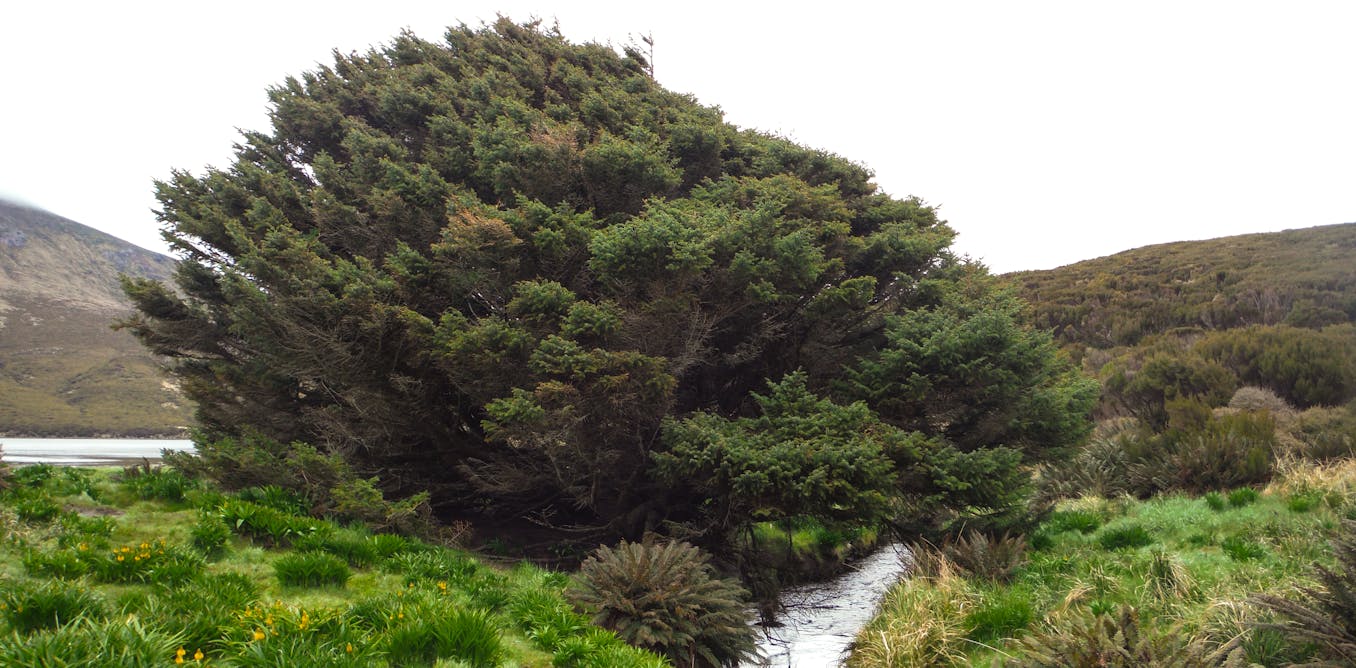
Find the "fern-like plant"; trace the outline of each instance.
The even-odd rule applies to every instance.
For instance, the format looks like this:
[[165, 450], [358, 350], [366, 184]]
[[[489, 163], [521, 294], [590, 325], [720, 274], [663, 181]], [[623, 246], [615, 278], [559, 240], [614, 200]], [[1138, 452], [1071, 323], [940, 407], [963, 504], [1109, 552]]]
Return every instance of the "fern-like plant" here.
[[743, 660], [757, 658], [753, 630], [747, 623], [743, 601], [747, 593], [733, 580], [716, 577], [703, 552], [686, 542], [632, 543], [624, 541], [614, 548], [601, 547], [584, 562], [569, 595], [573, 602], [593, 614], [593, 623], [613, 631], [629, 644], [661, 654], [681, 668], [712, 668], [737, 665]]
[[1026, 541], [1023, 536], [1006, 534], [993, 539], [979, 532], [971, 532], [964, 536], [944, 542], [940, 549], [946, 557], [968, 574], [996, 582], [1005, 582], [1011, 579], [1017, 569], [1026, 563]]
[[1247, 665], [1242, 650], [1234, 642], [1212, 648], [1203, 640], [1185, 641], [1173, 635], [1152, 636], [1141, 633], [1136, 609], [1124, 605], [1115, 616], [1102, 614], [1076, 619], [1067, 626], [1029, 636], [1020, 641], [1020, 656], [1006, 663], [1009, 668], [1241, 668]]
[[1320, 586], [1300, 588], [1298, 601], [1268, 594], [1261, 594], [1254, 597], [1257, 602], [1276, 613], [1286, 621], [1279, 623], [1258, 625], [1262, 628], [1273, 628], [1283, 632], [1295, 640], [1318, 644], [1320, 661], [1307, 665], [1320, 666], [1356, 666], [1356, 521], [1344, 520], [1339, 535], [1331, 542], [1338, 566], [1333, 569], [1320, 565], [1314, 566]]

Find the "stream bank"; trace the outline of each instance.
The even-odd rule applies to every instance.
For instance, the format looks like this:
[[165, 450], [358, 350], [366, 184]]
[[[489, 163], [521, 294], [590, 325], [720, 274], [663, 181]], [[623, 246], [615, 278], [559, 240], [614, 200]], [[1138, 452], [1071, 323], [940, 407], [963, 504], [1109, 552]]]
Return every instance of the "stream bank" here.
[[868, 556], [849, 565], [848, 570], [829, 580], [787, 588], [778, 596], [782, 611], [773, 625], [759, 625], [760, 634], [759, 649], [763, 662], [743, 664], [744, 668], [824, 668], [838, 665], [846, 658], [848, 647], [858, 632], [870, 619], [880, 599], [903, 572], [905, 548], [897, 543], [880, 548]]

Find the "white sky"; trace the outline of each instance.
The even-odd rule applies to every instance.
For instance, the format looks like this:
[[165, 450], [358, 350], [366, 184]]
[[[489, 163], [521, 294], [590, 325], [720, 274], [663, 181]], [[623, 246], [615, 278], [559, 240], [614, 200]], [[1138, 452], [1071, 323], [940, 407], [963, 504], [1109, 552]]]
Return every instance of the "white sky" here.
[[1049, 1], [821, 2], [409, 2], [405, 1], [61, 2], [10, 3], [0, 15], [0, 192], [154, 249], [162, 250], [151, 183], [171, 170], [230, 164], [237, 128], [266, 129], [266, 88], [329, 60], [331, 49], [364, 51], [408, 28], [426, 39], [440, 39], [446, 25], [492, 21], [497, 11], [520, 21], [535, 16], [556, 20], [570, 40], [627, 43], [629, 35], [653, 34], [657, 80], [668, 88], [721, 107], [737, 126], [775, 132], [866, 164], [885, 191], [897, 196], [916, 195], [935, 205], [961, 235], [955, 247], [999, 271], [1047, 268], [1153, 243], [1356, 221], [1356, 2]]

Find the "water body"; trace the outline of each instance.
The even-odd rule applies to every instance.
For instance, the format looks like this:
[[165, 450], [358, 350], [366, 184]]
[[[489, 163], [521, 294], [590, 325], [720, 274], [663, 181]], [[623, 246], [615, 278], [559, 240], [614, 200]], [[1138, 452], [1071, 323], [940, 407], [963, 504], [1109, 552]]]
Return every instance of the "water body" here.
[[778, 621], [782, 626], [760, 628], [765, 634], [758, 647], [765, 660], [758, 664], [746, 664], [747, 668], [760, 667], [783, 668], [826, 668], [840, 665], [847, 655], [848, 646], [862, 627], [870, 620], [880, 599], [904, 571], [903, 545], [890, 545], [853, 564], [851, 570], [829, 581], [805, 585], [784, 591], [780, 597], [785, 611]]
[[55, 465], [78, 466], [92, 466], [125, 465], [147, 459], [158, 462], [163, 450], [193, 451], [192, 441], [186, 440], [155, 439], [0, 438], [0, 444], [3, 448], [3, 461], [12, 464], [47, 463]]

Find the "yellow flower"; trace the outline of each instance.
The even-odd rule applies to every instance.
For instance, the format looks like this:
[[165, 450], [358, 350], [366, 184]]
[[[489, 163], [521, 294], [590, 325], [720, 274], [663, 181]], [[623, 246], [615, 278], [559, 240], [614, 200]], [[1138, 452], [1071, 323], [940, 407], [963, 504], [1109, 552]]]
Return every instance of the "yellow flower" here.
[[253, 640], [260, 640], [265, 638], [265, 633], [260, 629], [255, 629], [253, 633]]
[[182, 657], [186, 654], [186, 650], [182, 647], [180, 647], [176, 652], [176, 656], [178, 657]]
[[203, 652], [199, 649], [195, 652], [194, 657], [195, 661], [201, 661], [204, 657]]
[[147, 550], [150, 549], [150, 544], [146, 542], [142, 542], [139, 547], [143, 550]]
[[439, 590], [445, 593], [448, 587], [447, 583], [444, 581], [439, 581], [437, 584]]
[[125, 561], [125, 557], [122, 555], [118, 555], [115, 559], [119, 562]]
[[183, 656], [176, 656], [174, 660], [175, 665], [176, 664], [183, 664], [184, 660]]
[[353, 647], [351, 643], [346, 643], [346, 652], [351, 653], [354, 651]]
[[274, 624], [274, 620], [272, 616], [270, 615], [268, 616], [267, 616], [265, 620], [265, 624], [270, 626]]

